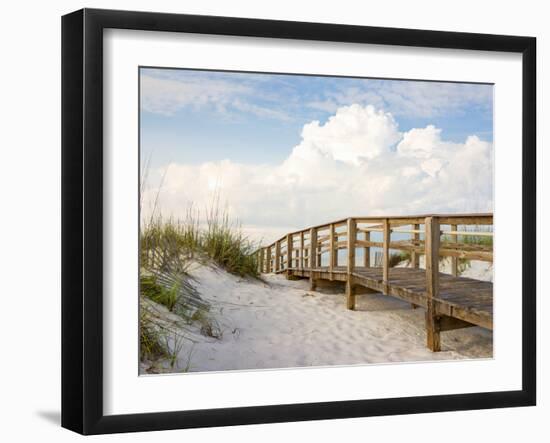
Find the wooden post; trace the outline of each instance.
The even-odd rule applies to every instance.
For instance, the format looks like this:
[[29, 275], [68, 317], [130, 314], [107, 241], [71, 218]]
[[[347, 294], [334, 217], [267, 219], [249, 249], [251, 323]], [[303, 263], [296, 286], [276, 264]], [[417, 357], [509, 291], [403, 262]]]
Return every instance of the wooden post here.
[[389, 219], [384, 219], [383, 226], [383, 275], [384, 293], [388, 295], [389, 273], [389, 254], [390, 234], [391, 236], [390, 229]]
[[291, 234], [287, 234], [286, 240], [287, 244], [287, 263], [286, 268], [287, 270], [291, 268], [292, 266], [293, 246], [293, 235]]
[[316, 290], [316, 283], [313, 275], [314, 273], [314, 268], [316, 267], [317, 247], [317, 232], [316, 228], [310, 228], [310, 244], [309, 257], [308, 262], [309, 260], [310, 278], [310, 290]]
[[[458, 276], [458, 258], [456, 257], [451, 257], [451, 274], [456, 277]], [[458, 235], [454, 234], [450, 237], [451, 242], [457, 243], [458, 241]], [[458, 226], [456, 224], [452, 224], [451, 227], [451, 231], [456, 231], [458, 230]]]
[[[412, 251], [411, 254], [411, 259], [412, 267], [416, 269], [420, 268], [419, 267], [419, 255], [416, 251]], [[414, 233], [413, 234], [413, 240], [417, 241], [420, 240], [420, 234], [416, 232]], [[413, 226], [413, 230], [417, 231], [421, 229], [419, 224], [414, 224]]]
[[355, 264], [355, 258], [356, 226], [356, 222], [353, 218], [348, 218], [347, 223], [347, 273], [346, 288], [347, 308], [351, 310], [355, 310], [355, 289], [353, 279], [353, 275]]
[[259, 274], [263, 273], [263, 259], [264, 249], [262, 248], [260, 248], [257, 255], [258, 265], [258, 272]]
[[426, 271], [426, 287], [427, 307], [426, 316], [427, 346], [434, 352], [440, 351], [441, 347], [440, 342], [440, 320], [435, 311], [435, 303], [434, 299], [438, 297], [439, 287], [439, 261], [440, 229], [438, 217], [427, 217], [425, 220], [425, 249]]
[[[331, 224], [329, 228], [329, 264], [330, 280], [333, 280], [333, 272], [335, 265], [335, 229], [333, 224]], [[336, 252], [337, 254], [337, 249]]]
[[[370, 266], [370, 247], [365, 247], [364, 250], [364, 255], [363, 264], [365, 268], [371, 267]], [[369, 242], [370, 240], [370, 232], [365, 232], [365, 241]]]
[[280, 267], [280, 245], [279, 241], [276, 241], [275, 246], [275, 273], [277, 273], [279, 271]]
[[292, 234], [287, 234], [286, 239], [287, 250], [286, 257], [286, 270], [285, 275], [286, 273], [286, 278], [289, 279], [291, 274], [292, 263], [293, 251], [293, 238]]
[[300, 269], [303, 269], [304, 267], [304, 233], [302, 230], [300, 233], [300, 241], [299, 260], [299, 265]]
[[267, 273], [271, 273], [272, 271], [272, 249], [270, 245], [267, 249], [267, 264], [266, 262], [267, 268]]

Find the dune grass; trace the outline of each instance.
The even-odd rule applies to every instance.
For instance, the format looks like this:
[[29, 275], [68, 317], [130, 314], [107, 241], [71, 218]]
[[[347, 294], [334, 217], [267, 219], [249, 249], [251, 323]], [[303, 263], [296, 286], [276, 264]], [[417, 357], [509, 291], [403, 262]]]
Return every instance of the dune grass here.
[[389, 267], [394, 267], [398, 265], [400, 263], [404, 261], [409, 261], [411, 260], [411, 256], [409, 252], [402, 251], [395, 253], [391, 253], [389, 259]]
[[[484, 246], [491, 247], [493, 246], [493, 236], [465, 235], [457, 235], [456, 241], [463, 244]], [[459, 231], [470, 232], [492, 232], [492, 226], [484, 226], [478, 227], [468, 226], [459, 227]], [[452, 236], [448, 235], [443, 235], [441, 239], [441, 243], [450, 243], [454, 242]]]
[[214, 205], [206, 212], [206, 222], [200, 226], [198, 215], [190, 211], [184, 220], [164, 219], [160, 216], [152, 219], [142, 227], [140, 239], [141, 243], [141, 255], [142, 267], [150, 267], [163, 272], [176, 270], [185, 273], [191, 257], [198, 260], [210, 259], [228, 272], [241, 276], [258, 277], [256, 258], [254, 252], [258, 247], [244, 235], [238, 223], [231, 220], [226, 211], [220, 210], [219, 205]]
[[140, 288], [141, 294], [149, 298], [154, 301], [167, 307], [169, 311], [173, 311], [179, 299], [179, 290], [180, 286], [177, 281], [172, 287], [168, 288], [158, 283], [156, 277], [152, 275], [142, 275], [140, 278]]
[[166, 346], [163, 333], [156, 326], [154, 321], [148, 311], [141, 309], [140, 312], [140, 322], [139, 326], [140, 336], [140, 357], [141, 361], [148, 360], [156, 360], [170, 357], [170, 351]]

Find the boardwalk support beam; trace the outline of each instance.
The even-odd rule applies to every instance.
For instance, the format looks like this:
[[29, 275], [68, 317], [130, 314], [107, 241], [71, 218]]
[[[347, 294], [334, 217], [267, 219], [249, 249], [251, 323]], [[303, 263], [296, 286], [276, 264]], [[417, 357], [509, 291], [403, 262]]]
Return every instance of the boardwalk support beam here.
[[436, 302], [434, 299], [437, 299], [439, 294], [439, 258], [440, 230], [439, 219], [436, 217], [427, 217], [425, 221], [425, 248], [426, 270], [426, 294], [427, 302], [426, 319], [427, 345], [430, 350], [437, 352], [441, 350], [440, 338], [441, 326], [441, 317], [437, 315], [435, 310]]
[[286, 276], [287, 280], [291, 275], [291, 271], [290, 268], [292, 268], [293, 245], [293, 236], [289, 233], [286, 238], [287, 251], [286, 258]]
[[351, 310], [355, 310], [355, 304], [356, 300], [354, 284], [352, 275], [355, 267], [356, 231], [356, 221], [351, 218], [347, 218], [347, 269], [346, 290], [347, 308]]
[[383, 229], [383, 274], [384, 294], [388, 295], [389, 289], [389, 258], [390, 260], [389, 246], [391, 239], [391, 234], [389, 220], [384, 218]]
[[[451, 273], [454, 277], [458, 276], [458, 258], [456, 257], [451, 257]], [[458, 241], [458, 235], [454, 234], [453, 233], [450, 237], [450, 238], [452, 242], [457, 243]], [[452, 224], [451, 227], [451, 231], [455, 231], [456, 233], [458, 227], [456, 224]]]
[[310, 290], [313, 291], [316, 289], [316, 283], [313, 274], [314, 274], [313, 270], [317, 265], [316, 261], [317, 255], [317, 228], [310, 228], [310, 248], [308, 262], [310, 270]]

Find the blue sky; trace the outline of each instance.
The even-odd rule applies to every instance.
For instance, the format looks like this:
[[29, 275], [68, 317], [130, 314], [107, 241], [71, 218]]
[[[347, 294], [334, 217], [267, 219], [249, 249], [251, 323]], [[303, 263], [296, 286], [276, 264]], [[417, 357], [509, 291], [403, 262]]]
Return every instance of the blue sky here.
[[[449, 141], [462, 142], [470, 135], [477, 135], [484, 140], [492, 141], [492, 85], [463, 84], [291, 75], [257, 74], [167, 69], [155, 69], [141, 68], [141, 78], [163, 80], [171, 86], [166, 91], [142, 90], [141, 125], [141, 146], [144, 157], [153, 151], [152, 164], [157, 167], [170, 162], [198, 163], [229, 158], [235, 161], [272, 163], [282, 161], [299, 142], [302, 126], [313, 120], [324, 122], [334, 113], [338, 106], [356, 103], [366, 105], [371, 104], [390, 112], [398, 122], [401, 132], [431, 124], [442, 129], [442, 136]], [[179, 85], [188, 85], [188, 90], [177, 93], [169, 89], [177, 90]], [[213, 85], [217, 92], [209, 97], [206, 91]], [[205, 94], [208, 98], [199, 103], [195, 99]], [[168, 96], [154, 98], [154, 94]]]
[[[184, 217], [189, 207], [206, 208], [218, 194], [233, 218], [238, 219], [249, 236], [271, 241], [288, 231], [354, 215], [391, 215], [444, 212], [487, 212], [493, 209], [493, 85], [347, 78], [292, 75], [215, 72], [174, 69], [142, 69], [140, 73], [140, 136], [142, 165], [149, 167], [143, 196], [144, 214], [153, 206], [164, 215]], [[162, 181], [162, 191], [157, 206], [152, 205]]]

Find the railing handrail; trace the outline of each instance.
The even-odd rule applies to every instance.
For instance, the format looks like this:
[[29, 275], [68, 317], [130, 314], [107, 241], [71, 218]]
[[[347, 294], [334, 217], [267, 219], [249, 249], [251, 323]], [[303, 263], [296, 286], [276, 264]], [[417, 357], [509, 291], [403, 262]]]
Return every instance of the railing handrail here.
[[[339, 249], [348, 249], [348, 261], [355, 253], [350, 255], [349, 246], [364, 248], [365, 254], [364, 266], [370, 266], [370, 247], [382, 248], [384, 255], [384, 278], [388, 277], [389, 249], [402, 250], [411, 252], [411, 261], [414, 267], [418, 267], [418, 255], [425, 254], [426, 240], [426, 228], [428, 220], [437, 220], [440, 240], [443, 235], [450, 237], [452, 241], [438, 242], [438, 255], [451, 257], [453, 274], [457, 275], [458, 257], [489, 261], [492, 261], [492, 251], [486, 246], [458, 243], [458, 236], [467, 236], [492, 237], [494, 232], [482, 231], [458, 230], [458, 226], [477, 225], [493, 225], [493, 215], [489, 213], [480, 213], [476, 214], [444, 214], [385, 217], [353, 217], [307, 228], [289, 233], [269, 245], [261, 247], [253, 253], [263, 256], [258, 261], [261, 273], [266, 268], [266, 272], [276, 272], [293, 267], [294, 262], [298, 263], [298, 267], [305, 267], [306, 260], [309, 268], [321, 267], [321, 258], [325, 253], [329, 252], [329, 266], [331, 270], [337, 265]], [[411, 240], [391, 242], [391, 233], [402, 233], [414, 235]], [[382, 232], [382, 241], [371, 241], [370, 232]], [[342, 241], [338, 237], [347, 237], [351, 225], [354, 234], [351, 244], [348, 240]], [[365, 223], [376, 223], [376, 227], [358, 227]], [[451, 229], [441, 230], [441, 225], [448, 225]], [[344, 231], [337, 232], [336, 228], [346, 226]], [[319, 231], [328, 230], [328, 233], [318, 236]], [[364, 239], [358, 239], [358, 233], [364, 234]], [[296, 237], [299, 241], [298, 247], [294, 247]], [[402, 229], [409, 224], [414, 229]], [[307, 235], [308, 239], [307, 247], [304, 240]], [[424, 240], [420, 240], [420, 235], [424, 235]], [[419, 229], [423, 224], [424, 230]]]
[[[261, 246], [260, 250], [269, 246], [275, 246], [276, 243], [285, 240], [289, 235], [293, 236], [302, 233], [306, 233], [313, 229], [319, 230], [322, 229], [330, 229], [330, 225], [338, 225], [345, 226], [349, 218], [355, 220], [359, 223], [371, 223], [382, 222], [387, 218], [390, 222], [390, 226], [392, 221], [396, 221], [411, 220], [411, 222], [402, 225], [424, 224], [425, 219], [429, 217], [436, 217], [441, 220], [442, 219], [452, 220], [453, 219], [492, 219], [483, 223], [478, 222], [466, 223], [463, 222], [455, 224], [462, 225], [493, 225], [493, 213], [460, 213], [458, 214], [430, 214], [412, 215], [390, 216], [370, 216], [350, 217], [312, 226], [298, 230], [290, 232], [284, 235], [266, 246]], [[487, 232], [479, 231], [466, 231], [457, 233], [458, 235], [483, 236], [489, 235]], [[456, 234], [452, 231], [444, 232], [446, 234]], [[454, 223], [439, 223], [442, 225], [450, 225]], [[373, 232], [382, 232], [381, 228], [376, 228], [379, 230]], [[389, 226], [392, 232], [398, 232], [393, 229]]]

